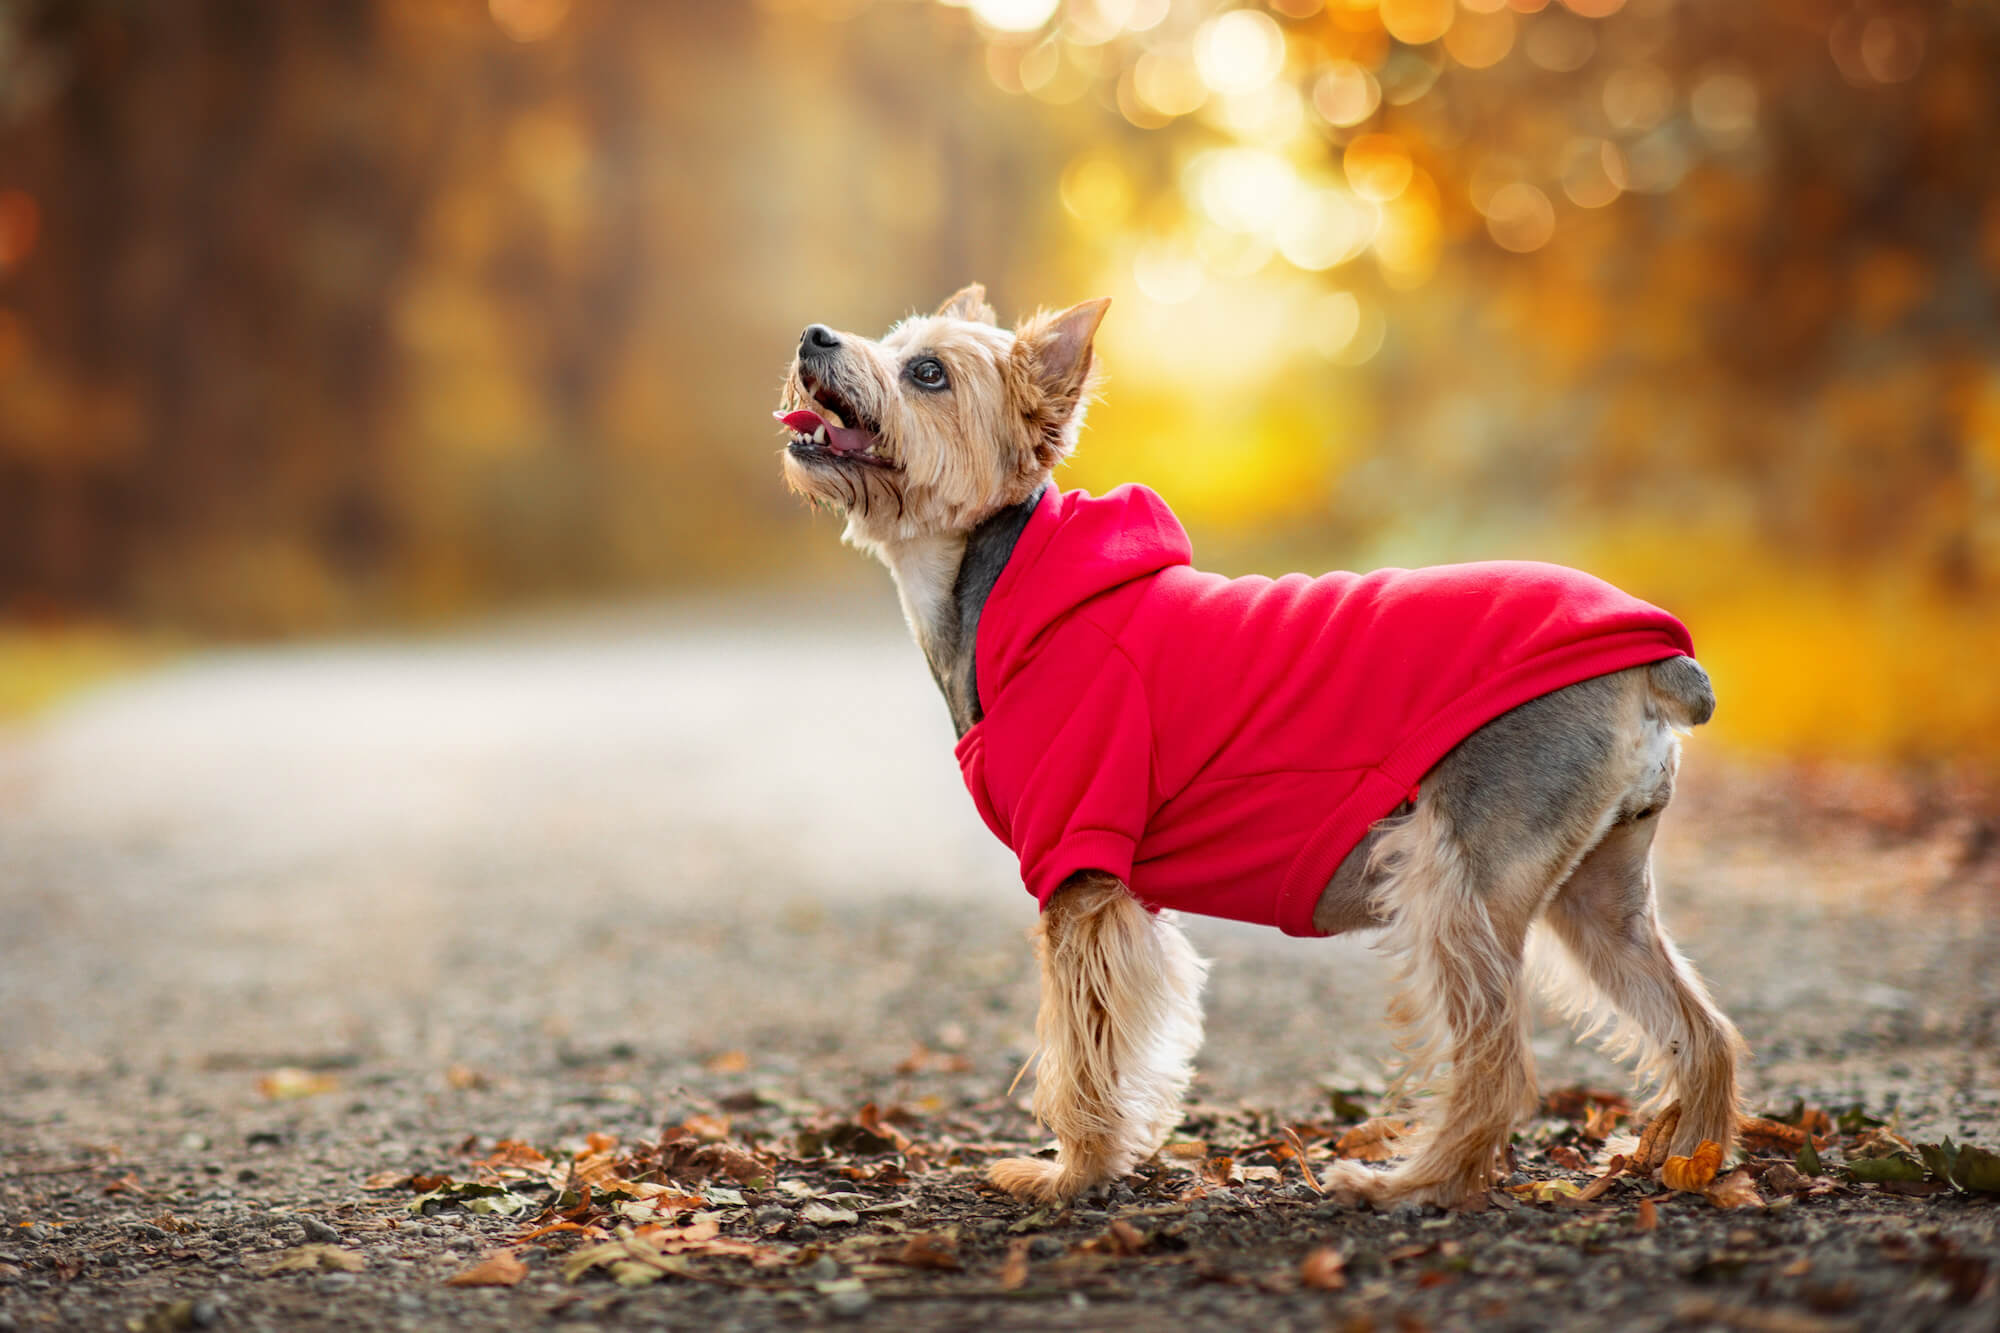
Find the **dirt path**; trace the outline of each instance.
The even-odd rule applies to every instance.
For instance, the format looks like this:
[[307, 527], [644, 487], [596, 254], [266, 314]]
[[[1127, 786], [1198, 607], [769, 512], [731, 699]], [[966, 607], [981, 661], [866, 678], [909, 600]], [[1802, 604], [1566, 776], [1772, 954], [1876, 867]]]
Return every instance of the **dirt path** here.
[[[1009, 1081], [1031, 1047], [1030, 906], [958, 785], [944, 712], [898, 626], [873, 607], [851, 615], [781, 608], [740, 620], [697, 611], [419, 644], [362, 645], [203, 659], [98, 694], [0, 741], [0, 1327], [433, 1327], [459, 1320], [512, 1328], [576, 1321], [759, 1328], [846, 1315], [900, 1327], [1100, 1327], [1133, 1323], [1489, 1327], [1993, 1328], [2000, 1320], [2000, 1209], [1988, 1198], [1851, 1190], [1728, 1212], [1686, 1195], [1659, 1198], [1657, 1230], [1634, 1231], [1645, 1186], [1620, 1184], [1594, 1209], [1518, 1200], [1477, 1216], [1383, 1215], [1320, 1201], [1280, 1159], [1243, 1153], [1236, 1179], [1157, 1169], [1067, 1214], [1035, 1218], [975, 1184], [984, 1142], [1031, 1137]], [[1757, 1049], [1754, 1101], [1894, 1111], [1906, 1136], [2000, 1141], [2000, 916], [1981, 829], [1960, 815], [1832, 813], [1695, 745], [1660, 860], [1670, 923]], [[522, 1227], [517, 1218], [408, 1210], [411, 1193], [363, 1187], [399, 1173], [467, 1178], [498, 1139], [573, 1151], [592, 1133], [651, 1143], [666, 1123], [720, 1127], [776, 1160], [773, 1180], [708, 1210], [767, 1263], [697, 1259], [695, 1273], [624, 1288], [597, 1274], [563, 1283], [560, 1247], [526, 1246], [527, 1278], [511, 1288], [454, 1288], [443, 1280]], [[1280, 1123], [1336, 1121], [1328, 1089], [1379, 1089], [1381, 966], [1362, 948], [1196, 922], [1196, 942], [1215, 959], [1209, 1043], [1187, 1136], [1238, 1152]], [[902, 1107], [921, 1173], [896, 1152], [797, 1161], [799, 1131], [847, 1122], [865, 1102]], [[1536, 1039], [1546, 1084], [1624, 1085], [1616, 1071], [1551, 1026]], [[363, 1268], [259, 1276], [279, 1253], [312, 1240], [340, 1244]], [[947, 1227], [958, 1272], [881, 1263], [877, 1251]], [[1346, 1259], [1340, 1290], [1299, 1284], [1300, 1258], [1321, 1245]], [[885, 1210], [815, 1226], [805, 1205], [846, 1190]], [[1546, 1121], [1523, 1151], [1561, 1146], [1562, 1125]]]

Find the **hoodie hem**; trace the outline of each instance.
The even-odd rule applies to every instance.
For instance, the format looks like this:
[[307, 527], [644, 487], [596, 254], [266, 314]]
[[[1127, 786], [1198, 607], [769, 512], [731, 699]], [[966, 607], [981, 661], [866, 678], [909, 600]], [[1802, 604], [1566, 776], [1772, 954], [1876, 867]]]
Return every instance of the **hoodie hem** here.
[[1356, 791], [1310, 834], [1285, 875], [1278, 896], [1276, 922], [1285, 934], [1303, 937], [1323, 936], [1311, 923], [1319, 899], [1341, 863], [1374, 824], [1412, 796], [1422, 778], [1459, 742], [1503, 713], [1570, 684], [1657, 661], [1690, 654], [1684, 641], [1664, 631], [1647, 630], [1580, 642], [1568, 650], [1545, 654], [1513, 671], [1496, 676], [1423, 724], [1391, 755], [1365, 775]]

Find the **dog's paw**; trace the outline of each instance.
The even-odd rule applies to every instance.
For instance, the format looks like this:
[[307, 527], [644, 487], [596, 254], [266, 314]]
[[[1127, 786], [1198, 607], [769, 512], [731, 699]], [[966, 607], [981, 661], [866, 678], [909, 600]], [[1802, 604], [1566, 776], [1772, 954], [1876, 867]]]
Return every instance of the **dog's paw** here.
[[1337, 1161], [1330, 1163], [1321, 1178], [1322, 1191], [1344, 1203], [1366, 1202], [1376, 1208], [1385, 1210], [1403, 1204], [1430, 1204], [1454, 1211], [1480, 1211], [1490, 1205], [1489, 1186], [1477, 1173], [1458, 1173], [1443, 1179], [1416, 1179], [1403, 1167], [1379, 1170], [1355, 1161]]
[[1362, 1202], [1379, 1203], [1390, 1196], [1388, 1172], [1375, 1170], [1359, 1162], [1338, 1160], [1328, 1164], [1319, 1181], [1323, 1192], [1349, 1205]]
[[1065, 1189], [1065, 1172], [1059, 1162], [1029, 1157], [1016, 1157], [999, 1160], [989, 1167], [987, 1177], [990, 1183], [1018, 1199], [1038, 1203], [1058, 1203], [1077, 1192], [1074, 1188]]

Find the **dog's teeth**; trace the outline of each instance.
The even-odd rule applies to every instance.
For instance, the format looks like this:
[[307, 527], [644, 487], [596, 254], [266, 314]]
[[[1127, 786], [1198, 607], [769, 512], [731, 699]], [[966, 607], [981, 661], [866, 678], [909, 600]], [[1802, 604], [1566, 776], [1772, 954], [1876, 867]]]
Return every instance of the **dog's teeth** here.
[[825, 444], [827, 439], [827, 431], [825, 425], [821, 424], [815, 431], [812, 437], [813, 442], [819, 444]]

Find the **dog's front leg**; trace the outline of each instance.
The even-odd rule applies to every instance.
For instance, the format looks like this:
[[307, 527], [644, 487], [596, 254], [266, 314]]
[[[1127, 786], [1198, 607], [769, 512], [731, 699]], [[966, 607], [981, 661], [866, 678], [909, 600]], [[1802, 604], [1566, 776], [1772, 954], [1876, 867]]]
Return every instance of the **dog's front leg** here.
[[1150, 913], [1113, 876], [1087, 871], [1074, 876], [1051, 897], [1035, 931], [1042, 986], [1037, 1031], [1040, 1047], [1033, 1106], [1038, 1121], [1058, 1139], [1058, 1159], [1012, 1158], [995, 1163], [988, 1175], [994, 1184], [1018, 1197], [1045, 1202], [1062, 1201], [1126, 1171], [1155, 1152], [1180, 1119], [1180, 1103], [1202, 1035], [1200, 990], [1206, 969], [1171, 916]]

